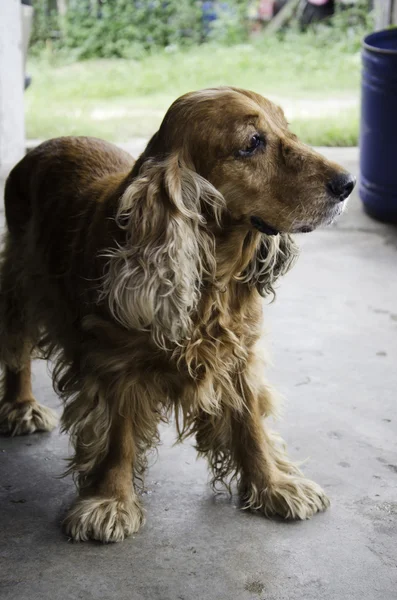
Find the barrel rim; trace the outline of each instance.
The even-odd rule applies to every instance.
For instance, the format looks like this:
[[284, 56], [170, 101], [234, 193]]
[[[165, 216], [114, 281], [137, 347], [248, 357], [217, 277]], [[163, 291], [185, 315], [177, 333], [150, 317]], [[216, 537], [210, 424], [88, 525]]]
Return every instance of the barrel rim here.
[[371, 44], [372, 39], [382, 38], [380, 39], [397, 37], [397, 27], [394, 27], [390, 29], [385, 29], [371, 33], [364, 38], [362, 44], [364, 49], [372, 52], [377, 53], [397, 56], [397, 48], [396, 50], [381, 48], [379, 48]]

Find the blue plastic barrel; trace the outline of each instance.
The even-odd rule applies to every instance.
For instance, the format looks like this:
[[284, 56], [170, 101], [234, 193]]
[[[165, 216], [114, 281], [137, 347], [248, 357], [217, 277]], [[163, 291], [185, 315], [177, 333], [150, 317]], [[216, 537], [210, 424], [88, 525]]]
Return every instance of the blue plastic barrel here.
[[397, 29], [390, 29], [374, 33], [366, 37], [363, 43], [362, 62], [363, 66], [362, 77], [362, 91], [360, 145], [360, 169], [361, 173], [359, 193], [367, 213], [375, 218], [386, 222], [397, 223]]

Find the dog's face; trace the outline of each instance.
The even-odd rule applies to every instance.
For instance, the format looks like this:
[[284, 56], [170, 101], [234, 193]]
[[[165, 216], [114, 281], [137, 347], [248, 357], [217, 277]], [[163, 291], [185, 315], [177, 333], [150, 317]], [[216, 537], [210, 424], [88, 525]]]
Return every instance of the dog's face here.
[[179, 99], [169, 109], [158, 134], [166, 145], [179, 152], [194, 169], [213, 184], [224, 196], [229, 214], [232, 219], [270, 234], [280, 232], [289, 233], [310, 231], [322, 224], [329, 224], [341, 213], [355, 184], [355, 178], [336, 164], [329, 161], [298, 140], [289, 130], [283, 111], [270, 101], [255, 93], [231, 88], [220, 88], [194, 92]]

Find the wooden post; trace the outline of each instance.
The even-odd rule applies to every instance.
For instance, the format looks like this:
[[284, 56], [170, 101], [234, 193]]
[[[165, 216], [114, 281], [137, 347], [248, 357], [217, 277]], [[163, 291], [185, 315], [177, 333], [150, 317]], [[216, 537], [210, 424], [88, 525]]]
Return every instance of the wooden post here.
[[274, 33], [281, 29], [293, 16], [295, 12], [300, 0], [292, 0], [286, 4], [279, 12], [269, 23], [265, 29], [265, 33], [269, 35]]

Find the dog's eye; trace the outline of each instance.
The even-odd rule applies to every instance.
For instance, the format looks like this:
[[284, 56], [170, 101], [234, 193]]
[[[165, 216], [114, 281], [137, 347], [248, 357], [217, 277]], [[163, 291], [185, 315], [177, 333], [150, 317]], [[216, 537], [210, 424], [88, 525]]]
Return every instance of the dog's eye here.
[[257, 149], [264, 146], [264, 138], [258, 133], [256, 133], [251, 136], [249, 144], [244, 148], [237, 151], [237, 156], [242, 157], [247, 157], [253, 155]]

